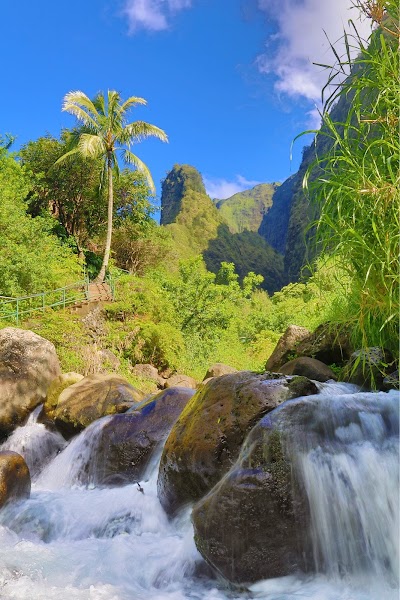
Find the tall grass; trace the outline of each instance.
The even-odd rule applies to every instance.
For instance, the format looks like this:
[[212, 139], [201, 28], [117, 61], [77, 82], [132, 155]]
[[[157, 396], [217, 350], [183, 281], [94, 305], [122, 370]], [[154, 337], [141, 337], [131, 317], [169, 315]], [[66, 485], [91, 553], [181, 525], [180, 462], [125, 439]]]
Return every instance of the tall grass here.
[[[338, 74], [350, 68], [350, 75], [326, 99], [322, 115], [322, 126], [317, 135], [329, 137], [328, 151], [317, 158], [307, 171], [304, 182], [312, 200], [319, 205], [320, 217], [314, 225], [320, 250], [333, 256], [350, 277], [351, 285], [345, 308], [332, 316], [338, 323], [346, 321], [351, 323], [355, 343], [365, 347], [376, 345], [388, 348], [398, 354], [399, 276], [398, 258], [399, 250], [399, 86], [399, 7], [397, 2], [379, 0], [366, 2], [360, 0], [356, 5], [375, 21], [376, 26], [367, 46], [359, 36], [355, 26], [353, 34], [344, 36], [345, 55], [342, 59], [333, 47], [337, 61], [324, 91], [331, 90]], [[333, 121], [330, 111], [342, 96], [347, 98], [348, 111], [341, 121]], [[358, 57], [352, 62], [350, 55], [355, 48]]]

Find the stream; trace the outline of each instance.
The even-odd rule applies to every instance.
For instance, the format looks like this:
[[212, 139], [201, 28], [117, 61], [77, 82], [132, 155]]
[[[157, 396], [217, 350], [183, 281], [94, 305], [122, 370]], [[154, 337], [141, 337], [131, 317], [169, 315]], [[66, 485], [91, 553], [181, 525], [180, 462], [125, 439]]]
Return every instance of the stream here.
[[167, 518], [158, 500], [156, 487], [159, 456], [155, 456], [142, 482], [123, 487], [96, 488], [91, 481], [92, 458], [98, 434], [109, 417], [100, 419], [68, 443], [57, 433], [50, 431], [37, 421], [38, 410], [32, 414], [26, 425], [17, 429], [0, 449], [13, 449], [24, 456], [33, 474], [31, 498], [9, 504], [0, 511], [0, 600], [248, 600], [398, 600], [399, 534], [399, 514], [398, 393], [353, 393], [355, 387], [337, 384], [321, 386], [321, 394], [330, 396], [338, 410], [352, 411], [354, 418], [344, 426], [334, 422], [335, 444], [303, 446], [295, 462], [305, 486], [311, 512], [311, 524], [316, 574], [292, 576], [257, 582], [247, 590], [239, 591], [210, 576], [194, 543], [189, 508], [172, 521]]

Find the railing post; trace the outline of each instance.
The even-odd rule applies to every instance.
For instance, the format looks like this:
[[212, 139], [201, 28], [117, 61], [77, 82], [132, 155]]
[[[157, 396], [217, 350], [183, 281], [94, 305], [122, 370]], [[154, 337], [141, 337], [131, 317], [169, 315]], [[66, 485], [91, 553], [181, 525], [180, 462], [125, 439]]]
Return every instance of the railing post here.
[[42, 297], [42, 311], [44, 314], [45, 310], [45, 292], [43, 292]]
[[18, 327], [19, 324], [19, 301], [17, 297], [16, 304], [16, 323]]

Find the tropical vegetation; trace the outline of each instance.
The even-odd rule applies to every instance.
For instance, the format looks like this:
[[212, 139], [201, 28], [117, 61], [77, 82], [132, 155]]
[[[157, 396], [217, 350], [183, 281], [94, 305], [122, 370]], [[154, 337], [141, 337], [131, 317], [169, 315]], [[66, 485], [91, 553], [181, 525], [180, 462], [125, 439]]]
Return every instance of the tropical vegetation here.
[[[211, 362], [225, 362], [237, 368], [261, 370], [285, 327], [294, 323], [312, 329], [327, 321], [334, 330], [347, 329], [354, 347], [381, 346], [398, 357], [399, 142], [398, 131], [399, 7], [392, 1], [379, 0], [359, 3], [376, 25], [368, 44], [359, 38], [356, 31], [345, 36], [346, 57], [338, 58], [326, 87], [322, 123], [312, 145], [305, 149], [300, 172], [279, 186], [273, 185], [228, 200], [219, 206], [207, 196], [200, 173], [189, 165], [175, 165], [163, 182], [161, 226], [154, 219], [154, 188], [148, 169], [131, 151], [132, 144], [150, 135], [166, 141], [165, 132], [142, 121], [127, 122], [128, 109], [146, 102], [133, 96], [123, 103], [118, 93], [98, 94], [93, 101], [80, 91], [67, 94], [63, 106], [81, 122], [78, 128], [28, 142], [17, 154], [12, 152], [12, 135], [0, 139], [0, 295], [14, 297], [60, 287], [81, 279], [84, 272], [103, 281], [106, 267], [117, 279], [116, 300], [94, 315], [95, 324], [69, 312], [46, 311], [22, 323], [55, 343], [65, 369], [87, 373], [113, 367], [98, 356], [116, 356], [119, 371], [134, 382], [132, 367], [137, 363], [151, 363], [162, 373], [178, 370], [201, 379]], [[119, 171], [119, 152], [128, 167]], [[239, 207], [246, 207], [246, 219], [241, 220]], [[342, 80], [332, 89], [337, 74], [342, 72]], [[304, 248], [306, 242], [310, 261], [306, 263]]]
[[64, 98], [62, 110], [68, 112], [76, 117], [81, 126], [68, 133], [68, 151], [59, 158], [57, 162], [64, 161], [77, 154], [85, 158], [102, 159], [101, 183], [107, 181], [108, 193], [107, 232], [103, 260], [97, 279], [100, 283], [104, 280], [110, 257], [113, 220], [113, 207], [114, 199], [113, 174], [117, 177], [119, 173], [118, 154], [121, 154], [123, 162], [127, 165], [132, 165], [144, 174], [151, 189], [154, 190], [154, 184], [150, 172], [147, 167], [131, 150], [132, 145], [139, 142], [144, 138], [155, 137], [163, 141], [167, 141], [167, 134], [161, 129], [143, 121], [128, 122], [127, 117], [129, 110], [138, 105], [146, 105], [146, 99], [132, 96], [123, 102], [118, 92], [109, 90], [107, 95], [99, 92], [93, 100], [89, 99], [87, 95], [80, 91], [69, 92]]

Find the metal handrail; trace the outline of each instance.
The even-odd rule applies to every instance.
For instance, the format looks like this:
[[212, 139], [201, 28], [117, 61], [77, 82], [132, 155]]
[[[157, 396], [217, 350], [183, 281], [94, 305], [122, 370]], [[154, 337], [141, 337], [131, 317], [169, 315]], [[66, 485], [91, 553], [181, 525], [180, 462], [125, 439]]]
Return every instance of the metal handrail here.
[[[87, 277], [84, 280], [59, 288], [25, 296], [14, 298], [0, 296], [0, 319], [15, 320], [18, 326], [22, 316], [40, 311], [44, 312], [46, 308], [64, 308], [70, 304], [74, 304], [82, 300], [89, 300], [89, 281]], [[46, 301], [46, 297], [59, 295], [59, 298], [55, 298], [53, 302]], [[71, 290], [77, 290], [77, 294], [70, 295]]]
[[[21, 316], [33, 313], [40, 311], [44, 312], [46, 308], [66, 308], [66, 305], [75, 304], [83, 300], [89, 301], [89, 287], [90, 283], [89, 278], [85, 272], [85, 278], [75, 283], [59, 288], [16, 298], [4, 296], [0, 296], [0, 319], [15, 320], [18, 326]], [[115, 282], [117, 278], [112, 276], [111, 273], [107, 273], [105, 280], [110, 287], [112, 299], [115, 297]], [[45, 296], [56, 295], [60, 294], [61, 298], [47, 304]], [[80, 294], [75, 294], [69, 298], [68, 292], [72, 290], [79, 290]], [[15, 310], [6, 310], [15, 303]], [[31, 306], [32, 302], [36, 304], [35, 300], [39, 300], [36, 306]]]

